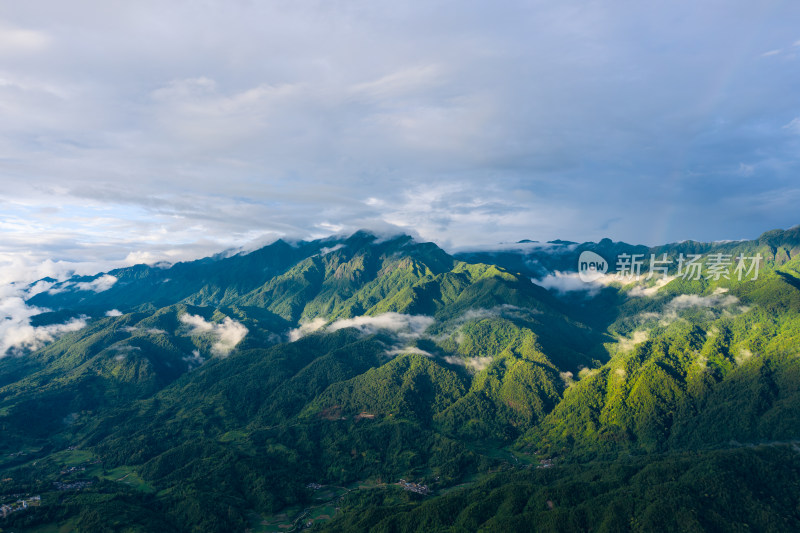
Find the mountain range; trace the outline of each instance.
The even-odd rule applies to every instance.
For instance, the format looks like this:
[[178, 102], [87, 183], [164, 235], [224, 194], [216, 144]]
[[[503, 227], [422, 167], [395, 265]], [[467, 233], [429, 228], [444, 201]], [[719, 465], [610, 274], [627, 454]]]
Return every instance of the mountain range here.
[[[401, 235], [380, 237], [367, 231], [313, 241], [275, 242], [263, 248], [170, 265], [141, 265], [62, 280], [44, 278], [24, 289], [25, 305], [33, 311], [25, 335], [0, 358], [0, 528], [16, 531], [348, 531], [800, 531], [800, 227], [767, 232], [756, 240], [708, 243], [684, 242], [648, 248], [604, 239], [598, 243], [524, 241], [491, 249], [450, 254], [435, 245]], [[603, 259], [603, 270], [587, 270], [584, 253]]]

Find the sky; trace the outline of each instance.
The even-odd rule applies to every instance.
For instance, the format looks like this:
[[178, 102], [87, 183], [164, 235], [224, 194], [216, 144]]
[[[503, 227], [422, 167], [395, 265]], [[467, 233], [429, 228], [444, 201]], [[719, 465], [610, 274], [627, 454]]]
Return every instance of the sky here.
[[313, 238], [365, 228], [406, 231], [451, 250], [523, 239], [618, 240], [652, 245], [683, 240], [743, 239], [800, 223], [800, 4], [791, 0], [549, 1], [504, 2], [444, 1], [89, 1], [0, 2], [0, 283], [74, 271], [90, 273], [131, 263], [194, 258], [238, 246], [252, 247], [279, 237]]

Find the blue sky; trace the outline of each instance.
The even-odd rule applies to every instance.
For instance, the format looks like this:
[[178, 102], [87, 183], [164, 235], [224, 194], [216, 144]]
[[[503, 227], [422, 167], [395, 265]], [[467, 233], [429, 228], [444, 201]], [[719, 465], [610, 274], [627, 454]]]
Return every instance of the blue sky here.
[[177, 260], [279, 237], [316, 237], [363, 228], [399, 227], [450, 249], [522, 239], [619, 240], [650, 244], [687, 239], [706, 240], [753, 238], [766, 230], [797, 225], [800, 199], [800, 4], [788, 1], [551, 2], [211, 1], [33, 1], [0, 3], [0, 281], [56, 270], [57, 261], [85, 262], [85, 269], [158, 259]]

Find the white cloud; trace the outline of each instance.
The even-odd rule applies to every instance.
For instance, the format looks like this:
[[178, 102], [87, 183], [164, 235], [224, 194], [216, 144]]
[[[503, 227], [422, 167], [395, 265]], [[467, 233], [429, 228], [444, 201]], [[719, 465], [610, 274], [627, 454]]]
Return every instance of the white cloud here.
[[490, 308], [479, 308], [469, 309], [456, 319], [456, 323], [461, 323], [473, 320], [479, 320], [487, 318], [492, 318], [504, 316], [510, 316], [516, 318], [521, 318], [540, 313], [540, 311], [536, 310], [522, 308], [511, 304], [503, 304]]
[[54, 284], [53, 282], [44, 281], [42, 280], [30, 286], [27, 291], [26, 297], [29, 298], [41, 293], [47, 292]]
[[783, 126], [783, 128], [788, 130], [794, 133], [800, 134], [800, 117], [799, 117], [792, 119], [790, 122]]
[[[736, 296], [727, 294], [729, 289], [718, 287], [710, 295], [686, 294], [680, 294], [668, 301], [661, 312], [641, 312], [636, 317], [641, 325], [657, 321], [662, 325], [666, 326], [680, 319], [681, 312], [692, 309], [702, 310], [709, 319], [715, 316], [735, 316], [747, 312], [752, 308], [740, 304], [740, 300]], [[631, 338], [619, 338], [618, 343], [618, 349], [622, 351], [630, 350], [637, 344], [647, 339], [647, 331], [635, 331]], [[709, 333], [714, 334], [713, 328]]]
[[383, 331], [390, 331], [398, 338], [405, 341], [421, 338], [424, 332], [434, 321], [433, 317], [418, 315], [407, 315], [394, 312], [389, 312], [374, 316], [362, 316], [346, 319], [340, 319], [328, 324], [324, 318], [318, 317], [309, 322], [302, 324], [297, 328], [290, 330], [288, 334], [291, 343], [306, 335], [320, 330], [332, 332], [347, 328], [354, 328], [364, 335], [368, 335]]
[[302, 324], [297, 328], [290, 330], [288, 334], [289, 340], [291, 342], [297, 341], [304, 336], [319, 330], [327, 324], [327, 320], [321, 317], [317, 317], [309, 322]]
[[704, 307], [708, 308], [715, 307], [723, 307], [736, 304], [740, 301], [736, 296], [730, 295], [725, 295], [726, 289], [718, 289], [712, 294], [707, 296], [692, 294], [684, 294], [677, 296], [670, 301], [667, 306], [670, 309], [676, 310], [687, 309], [695, 307]]
[[11, 353], [20, 353], [26, 350], [35, 350], [54, 340], [62, 334], [82, 329], [86, 324], [85, 317], [75, 318], [64, 324], [55, 324], [35, 327], [31, 325], [31, 317], [50, 310], [27, 305], [26, 300], [48, 289], [51, 284], [47, 282], [41, 282], [28, 287], [24, 287], [14, 284], [0, 285], [0, 358]]
[[156, 328], [149, 328], [143, 329], [138, 327], [132, 326], [128, 326], [123, 328], [122, 330], [130, 333], [134, 333], [139, 331], [143, 331], [148, 334], [159, 335], [168, 333], [165, 330]]
[[659, 290], [673, 280], [676, 276], [658, 276], [653, 285], [648, 286], [648, 282], [643, 275], [640, 280], [630, 280], [613, 273], [604, 274], [597, 279], [589, 282], [582, 280], [578, 272], [566, 272], [556, 271], [539, 280], [532, 279], [533, 282], [545, 288], [562, 293], [585, 291], [588, 296], [594, 296], [602, 289], [613, 284], [630, 288], [627, 293], [628, 297], [650, 297], [655, 295]]
[[483, 357], [463, 358], [452, 356], [444, 356], [445, 361], [451, 364], [463, 366], [475, 372], [479, 372], [487, 368], [492, 363], [492, 357], [488, 356]]
[[406, 346], [404, 347], [393, 348], [386, 351], [384, 355], [390, 356], [394, 356], [402, 354], [417, 354], [426, 356], [431, 358], [432, 354], [429, 352], [414, 346]]
[[110, 350], [115, 354], [113, 358], [117, 361], [121, 361], [125, 359], [127, 355], [133, 352], [137, 352], [141, 351], [141, 348], [137, 346], [125, 345], [114, 345]]
[[408, 315], [392, 312], [373, 316], [363, 316], [347, 319], [340, 319], [327, 326], [326, 331], [336, 331], [345, 328], [355, 328], [365, 335], [373, 334], [383, 330], [389, 330], [402, 339], [419, 338], [434, 321], [433, 317], [417, 315]]
[[678, 276], [660, 276], [652, 286], [647, 286], [643, 284], [634, 286], [627, 294], [630, 297], [651, 297], [657, 294], [658, 290], [665, 286]]
[[320, 249], [320, 255], [326, 255], [332, 252], [336, 251], [345, 247], [346, 245], [342, 243], [340, 243], [336, 245], [331, 247], [324, 247]]
[[180, 316], [179, 320], [191, 328], [190, 335], [199, 335], [208, 334], [212, 336], [216, 339], [211, 348], [213, 354], [220, 356], [227, 356], [239, 342], [241, 342], [248, 333], [248, 329], [242, 324], [234, 320], [229, 317], [225, 317], [221, 323], [208, 322], [201, 315], [192, 315], [188, 313]]
[[[0, 88], [3, 237], [0, 252], [107, 262], [135, 254], [199, 256], [258, 238], [258, 234], [320, 236], [383, 222], [414, 229], [447, 247], [529, 238], [586, 240], [606, 236], [640, 242], [758, 235], [759, 230], [795, 223], [795, 204], [787, 200], [775, 208], [757, 201], [759, 194], [776, 190], [796, 176], [796, 138], [774, 133], [796, 113], [790, 89], [798, 84], [797, 68], [777, 68], [774, 61], [735, 61], [781, 47], [796, 40], [797, 5], [786, 1], [767, 14], [756, 2], [739, 2], [723, 22], [714, 6], [675, 2], [652, 6], [606, 3], [550, 2], [458, 5], [452, 2], [384, 5], [321, 3], [311, 11], [304, 3], [236, 2], [175, 3], [168, 9], [151, 0], [106, 6], [47, 1], [9, 3], [0, 32]], [[759, 170], [759, 179], [742, 186], [717, 181], [741, 159]], [[727, 79], [725, 95], [719, 94], [720, 79]], [[675, 171], [675, 153], [685, 154]], [[747, 209], [730, 208], [738, 199]]]
[[434, 65], [419, 65], [390, 73], [375, 80], [353, 86], [350, 90], [357, 95], [364, 95], [380, 101], [388, 100], [392, 102], [397, 98], [416, 93], [439, 85], [443, 82], [442, 67]]
[[605, 287], [613, 283], [620, 283], [624, 281], [615, 275], [609, 274], [605, 274], [595, 280], [588, 282], [583, 281], [578, 272], [566, 272], [556, 271], [539, 280], [532, 279], [533, 282], [547, 289], [563, 293], [572, 292], [585, 291], [588, 296], [594, 296]]
[[122, 312], [117, 309], [111, 309], [105, 313], [105, 316], [110, 317], [116, 317], [121, 316], [124, 314]]
[[621, 337], [618, 341], [618, 350], [621, 352], [625, 352], [629, 351], [635, 347], [636, 345], [646, 341], [650, 334], [646, 331], [634, 331], [630, 338]]
[[737, 173], [742, 176], [749, 177], [753, 175], [755, 171], [755, 165], [750, 164], [746, 164], [740, 161]]
[[11, 56], [15, 54], [30, 52], [38, 52], [44, 50], [49, 44], [51, 40], [49, 36], [44, 32], [35, 30], [13, 27], [4, 24], [0, 24], [0, 56]]
[[33, 349], [37, 349], [54, 340], [59, 336], [65, 333], [74, 332], [84, 328], [87, 324], [85, 319], [79, 318], [73, 318], [68, 323], [33, 327], [28, 326], [12, 331], [10, 335], [4, 332], [4, 338], [0, 347], [0, 353], [5, 349], [7, 351], [9, 347], [20, 347]]
[[[499, 317], [501, 314], [500, 309], [496, 308], [489, 309], [481, 308], [476, 309], [469, 309], [462, 314], [457, 320], [458, 323], [476, 320], [482, 320], [482, 319]], [[517, 306], [510, 306], [515, 308]]]
[[741, 314], [750, 310], [749, 306], [738, 305], [741, 301], [735, 296], [727, 294], [728, 288], [717, 288], [711, 295], [682, 294], [675, 297], [667, 303], [662, 313], [643, 313], [638, 316], [643, 319], [659, 319], [662, 325], [667, 325], [679, 319], [679, 312], [691, 309], [706, 309], [708, 314], [720, 313], [724, 316], [731, 316]]
[[18, 296], [11, 296], [0, 299], [0, 341], [0, 357], [13, 353], [18, 353], [24, 350], [36, 350], [53, 341], [62, 334], [77, 331], [86, 326], [86, 320], [82, 318], [74, 318], [63, 324], [55, 324], [35, 327], [31, 325], [30, 318], [44, 311], [43, 309], [27, 306], [22, 298]]
[[203, 364], [205, 360], [198, 349], [193, 350], [191, 355], [183, 356], [182, 360], [186, 362], [188, 366], [188, 370], [190, 371], [199, 366]]
[[[39, 282], [34, 286], [38, 292], [46, 292], [53, 295], [65, 292], [71, 290], [98, 292], [103, 292], [111, 288], [119, 279], [114, 276], [105, 274], [91, 281], [85, 282], [62, 281], [54, 283], [48, 282]], [[72, 271], [64, 270], [59, 274], [63, 277]]]
[[581, 280], [577, 272], [564, 272], [556, 271], [551, 274], [549, 274], [540, 280], [531, 280], [535, 283], [547, 289], [563, 293], [578, 291], [586, 291], [590, 293], [596, 293], [603, 287], [593, 282], [585, 282]]
[[735, 354], [734, 358], [737, 364], [738, 365], [742, 365], [748, 360], [753, 357], [752, 351], [745, 347], [740, 347], [738, 354]]
[[89, 282], [81, 282], [75, 283], [75, 288], [82, 291], [103, 292], [111, 288], [118, 280], [115, 276], [109, 275], [104, 275]]
[[468, 244], [457, 248], [456, 251], [461, 252], [494, 252], [498, 251], [507, 252], [515, 252], [521, 254], [530, 254], [536, 252], [554, 254], [558, 255], [572, 252], [577, 248], [578, 244], [563, 244], [544, 242], [515, 242], [511, 243], [472, 244]]
[[[34, 282], [46, 277], [62, 281], [75, 274], [82, 275], [90, 275], [102, 270], [102, 264], [93, 262], [81, 263], [62, 261], [54, 261], [45, 257], [41, 254], [34, 254], [30, 252], [3, 252], [0, 245], [0, 285], [6, 285], [12, 283], [22, 285]], [[53, 286], [52, 282], [42, 281], [33, 287], [35, 293], [45, 292]]]

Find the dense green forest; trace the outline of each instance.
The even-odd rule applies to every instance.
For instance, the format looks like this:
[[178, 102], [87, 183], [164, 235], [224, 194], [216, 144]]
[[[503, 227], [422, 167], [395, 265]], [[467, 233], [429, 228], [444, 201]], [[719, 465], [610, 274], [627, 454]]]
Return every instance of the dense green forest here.
[[[767, 232], [757, 240], [712, 244], [688, 242], [651, 248], [617, 243], [521, 243], [520, 250], [449, 255], [435, 245], [404, 236], [382, 239], [363, 231], [346, 238], [274, 244], [247, 254], [224, 255], [171, 266], [137, 266], [65, 281], [41, 280], [49, 288], [29, 297], [27, 304], [45, 310], [31, 322], [41, 328], [78, 319], [87, 324], [35, 350], [19, 349], [0, 359], [0, 486], [2, 531], [126, 531], [200, 532], [325, 530], [347, 531], [790, 531], [800, 527], [800, 229]], [[599, 281], [568, 286], [555, 283], [574, 278], [583, 251], [593, 251], [610, 261], [610, 272]], [[641, 277], [615, 275], [615, 257], [642, 256]], [[758, 258], [760, 270], [737, 276], [737, 258]], [[706, 273], [695, 278], [681, 271], [689, 255]], [[714, 274], [723, 257], [729, 269]]]

